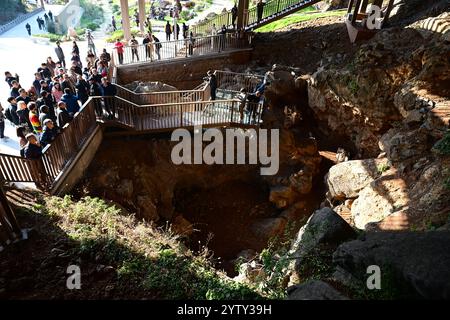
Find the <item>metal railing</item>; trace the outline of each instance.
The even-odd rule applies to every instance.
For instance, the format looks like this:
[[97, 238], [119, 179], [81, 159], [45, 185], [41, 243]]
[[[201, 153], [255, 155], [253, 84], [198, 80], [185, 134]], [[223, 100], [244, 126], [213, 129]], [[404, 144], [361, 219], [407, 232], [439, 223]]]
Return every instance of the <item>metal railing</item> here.
[[193, 33], [195, 36], [211, 34], [212, 30], [213, 25], [214, 26], [219, 30], [224, 24], [228, 30], [231, 26], [232, 28], [232, 16], [231, 12], [227, 11], [229, 12], [224, 12], [210, 19], [205, 20], [192, 27]]
[[[272, 1], [265, 1], [261, 16], [262, 17], [258, 17], [258, 10], [256, 6], [249, 9], [245, 15], [244, 20], [244, 29], [247, 30], [251, 29], [263, 22], [268, 23], [267, 18], [271, 21], [276, 20], [277, 17], [285, 15], [289, 13], [309, 6], [321, 1], [322, 0], [270, 0]], [[232, 21], [232, 17], [231, 12], [225, 12], [210, 19], [202, 21], [198, 24], [192, 27], [195, 35], [202, 35], [211, 34], [211, 32], [213, 25], [219, 29], [224, 25], [229, 29], [233, 28]]]
[[[84, 147], [85, 142], [97, 126], [97, 120], [102, 119], [107, 115], [109, 120], [136, 130], [146, 131], [160, 130], [198, 125], [226, 125], [235, 124], [256, 125], [260, 123], [264, 103], [243, 103], [239, 100], [229, 99], [210, 101], [210, 88], [208, 82], [203, 82], [193, 90], [144, 93], [135, 93], [117, 84], [118, 95], [114, 97], [90, 97], [71, 122], [65, 125], [61, 134], [50, 144], [44, 148], [40, 160], [30, 160], [17, 156], [5, 154], [0, 154], [0, 178], [7, 182], [34, 182], [39, 188], [50, 189], [58, 177]], [[244, 88], [249, 92], [254, 92], [255, 87], [264, 79], [258, 75], [216, 70], [217, 85], [219, 89], [235, 93]]]
[[229, 50], [249, 48], [249, 39], [248, 35], [240, 36], [234, 33], [227, 33], [213, 36], [199, 37], [194, 38], [193, 44], [187, 39], [155, 43], [153, 42], [147, 45], [127, 46], [124, 47], [124, 52], [120, 55], [115, 48], [113, 52], [114, 60], [116, 65], [125, 65], [135, 63], [160, 61], [214, 54]]

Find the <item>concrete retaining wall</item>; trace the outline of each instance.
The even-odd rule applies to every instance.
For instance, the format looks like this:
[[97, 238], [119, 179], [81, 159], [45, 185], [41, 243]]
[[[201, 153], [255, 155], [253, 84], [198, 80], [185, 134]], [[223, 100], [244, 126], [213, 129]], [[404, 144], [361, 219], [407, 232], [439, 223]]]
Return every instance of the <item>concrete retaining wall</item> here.
[[0, 35], [8, 31], [13, 28], [19, 24], [23, 22], [34, 15], [45, 10], [41, 7], [29, 13], [25, 14], [22, 15], [18, 17], [4, 25], [0, 25]]
[[79, 0], [72, 0], [68, 2], [60, 13], [54, 17], [56, 32], [58, 34], [65, 34], [70, 26], [74, 28], [79, 25], [80, 20], [83, 13], [83, 9], [80, 6]]
[[251, 60], [252, 48], [243, 50], [226, 52], [214, 55], [210, 55], [157, 62], [144, 63], [137, 65], [118, 66], [117, 71], [117, 83], [122, 85], [130, 83], [134, 81], [159, 81], [174, 86], [180, 90], [188, 90], [193, 88], [202, 82], [203, 77], [205, 77], [208, 70], [223, 69], [223, 66], [236, 65], [245, 65]]

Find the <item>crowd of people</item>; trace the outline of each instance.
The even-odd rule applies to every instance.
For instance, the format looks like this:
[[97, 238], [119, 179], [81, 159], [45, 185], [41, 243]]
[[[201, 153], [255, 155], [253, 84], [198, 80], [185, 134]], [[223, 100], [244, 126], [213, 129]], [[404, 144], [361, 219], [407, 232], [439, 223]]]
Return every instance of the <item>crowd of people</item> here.
[[[116, 96], [116, 87], [107, 80], [111, 57], [105, 48], [98, 57], [90, 45], [84, 62], [80, 57], [80, 51], [76, 41], [73, 41], [70, 63], [66, 62], [66, 56], [59, 42], [55, 47], [56, 61], [50, 56], [36, 68], [33, 81], [29, 87], [22, 84], [19, 75], [5, 71], [5, 81], [10, 91], [5, 109], [0, 105], [0, 139], [8, 139], [4, 134], [6, 119], [15, 127], [16, 134], [19, 140], [20, 155], [28, 159], [36, 159], [40, 157], [43, 149], [54, 141], [57, 136], [79, 111], [90, 96]], [[98, 116], [102, 116], [102, 110], [96, 110]]]

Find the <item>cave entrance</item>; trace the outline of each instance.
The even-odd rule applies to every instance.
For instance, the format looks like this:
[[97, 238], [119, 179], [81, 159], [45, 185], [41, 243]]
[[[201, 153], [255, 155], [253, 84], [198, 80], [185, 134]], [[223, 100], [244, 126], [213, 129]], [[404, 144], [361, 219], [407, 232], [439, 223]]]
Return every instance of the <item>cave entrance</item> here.
[[214, 258], [219, 258], [217, 267], [223, 269], [231, 276], [236, 275], [234, 261], [242, 251], [250, 249], [259, 252], [268, 244], [269, 235], [258, 232], [257, 222], [264, 218], [270, 217], [277, 214], [277, 210], [269, 201], [269, 189], [263, 184], [253, 181], [232, 180], [213, 188], [188, 187], [182, 186], [176, 188], [174, 194], [174, 203], [175, 211], [193, 224], [194, 232], [186, 239], [186, 243], [193, 251], [200, 251], [204, 245], [214, 252]]

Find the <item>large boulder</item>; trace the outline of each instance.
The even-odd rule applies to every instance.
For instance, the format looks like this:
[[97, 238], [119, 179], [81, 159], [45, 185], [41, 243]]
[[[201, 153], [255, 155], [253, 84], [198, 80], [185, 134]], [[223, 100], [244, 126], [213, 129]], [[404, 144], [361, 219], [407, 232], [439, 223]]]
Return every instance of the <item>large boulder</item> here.
[[295, 264], [295, 270], [299, 270], [301, 266], [303, 258], [309, 254], [314, 248], [321, 244], [333, 246], [336, 246], [345, 241], [356, 237], [356, 234], [349, 224], [330, 208], [323, 208], [313, 213], [305, 225], [301, 228], [291, 249], [293, 255], [296, 259]]
[[319, 280], [312, 280], [305, 283], [289, 287], [287, 300], [348, 300], [348, 298], [335, 289], [327, 283]]
[[391, 129], [381, 137], [379, 144], [380, 149], [385, 152], [387, 156], [394, 164], [396, 163], [408, 161], [413, 162], [427, 153], [431, 146], [429, 142], [429, 131], [425, 128], [422, 127], [415, 130], [405, 130], [405, 128], [395, 128]]
[[356, 278], [366, 283], [368, 275], [367, 268], [372, 265], [380, 266], [382, 287], [394, 284], [387, 281], [394, 282], [397, 289], [401, 284], [406, 288], [411, 288], [421, 296], [428, 299], [450, 299], [450, 231], [439, 231], [437, 232], [377, 232], [367, 233], [364, 238], [348, 242], [340, 245], [333, 255], [333, 262], [351, 274]]
[[340, 163], [331, 167], [325, 179], [331, 197], [335, 199], [356, 198], [360, 191], [380, 176], [378, 168], [380, 165], [386, 162], [386, 160], [376, 159], [368, 159], [366, 160], [354, 160]]
[[401, 178], [393, 174], [387, 174], [382, 177], [372, 182], [360, 192], [358, 197], [353, 203], [351, 207], [351, 213], [354, 224], [358, 229], [364, 229], [368, 223], [377, 222], [382, 220], [386, 217], [395, 212], [404, 209], [408, 206], [410, 200], [408, 188], [404, 180]]

